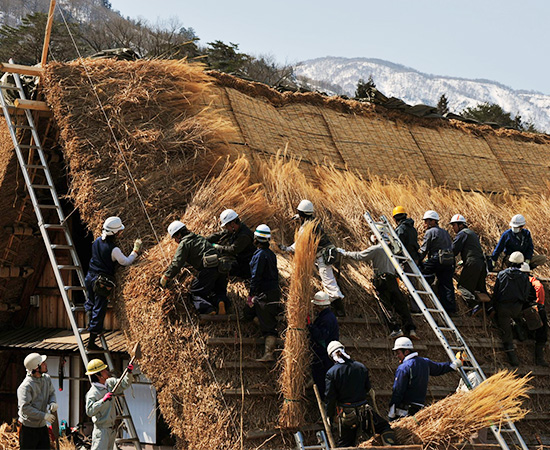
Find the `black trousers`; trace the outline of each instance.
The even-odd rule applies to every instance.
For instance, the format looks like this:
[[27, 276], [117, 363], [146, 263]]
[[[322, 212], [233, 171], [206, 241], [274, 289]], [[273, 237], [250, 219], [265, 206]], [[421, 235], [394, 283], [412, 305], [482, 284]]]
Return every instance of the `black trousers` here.
[[212, 268], [204, 268], [198, 272], [197, 277], [192, 280], [190, 287], [190, 292], [196, 310], [201, 314], [207, 313], [216, 309], [220, 301], [224, 301], [226, 307], [229, 306], [229, 300], [226, 293], [227, 287], [227, 276], [219, 272], [216, 266]]
[[42, 427], [38, 428], [34, 428], [21, 425], [19, 435], [19, 444], [21, 450], [50, 450], [50, 441], [49, 434], [47, 426]]
[[[374, 430], [374, 433], [381, 434], [391, 429], [389, 422], [379, 415], [371, 408], [367, 407], [368, 408], [355, 408], [358, 420], [354, 423], [347, 423], [339, 413], [339, 431], [337, 443], [337, 447], [355, 447], [357, 443], [357, 440], [361, 431], [365, 431], [368, 436], [372, 436]], [[345, 408], [344, 411], [352, 409], [350, 408]]]
[[265, 297], [261, 295], [254, 297], [254, 304], [252, 308], [245, 305], [243, 312], [244, 315], [247, 320], [251, 320], [255, 317], [258, 317], [259, 325], [260, 330], [263, 336], [278, 336], [277, 327], [277, 317], [280, 313], [282, 309], [280, 301], [280, 290], [274, 290], [265, 293]]
[[[487, 276], [486, 264], [484, 260], [474, 261], [466, 261], [463, 266], [458, 282], [458, 286], [461, 286], [473, 294], [476, 291], [484, 293], [487, 293], [486, 286], [486, 274]], [[474, 304], [469, 306], [475, 306]]]
[[[392, 274], [387, 273], [376, 276], [374, 280], [374, 285], [381, 303], [391, 316], [386, 316], [389, 328], [393, 331], [402, 328], [406, 335], [411, 330], [416, 329], [410, 311], [407, 300], [399, 288], [397, 278]], [[401, 327], [395, 317], [395, 313], [401, 318]]]
[[437, 277], [438, 283], [438, 288], [437, 297], [447, 313], [454, 314], [457, 310], [455, 299], [453, 280], [454, 270], [454, 265], [447, 266], [440, 264], [437, 257], [432, 257], [424, 263], [421, 270], [426, 278], [433, 276]]
[[523, 304], [519, 302], [515, 302], [511, 303], [504, 303], [496, 305], [497, 323], [501, 333], [503, 343], [505, 348], [510, 348], [513, 344], [513, 338], [512, 319], [519, 323], [522, 317]]
[[534, 331], [535, 342], [538, 344], [545, 344], [548, 339], [548, 321], [546, 311], [544, 306], [538, 305], [539, 309], [539, 315], [542, 321], [543, 325], [542, 327]]

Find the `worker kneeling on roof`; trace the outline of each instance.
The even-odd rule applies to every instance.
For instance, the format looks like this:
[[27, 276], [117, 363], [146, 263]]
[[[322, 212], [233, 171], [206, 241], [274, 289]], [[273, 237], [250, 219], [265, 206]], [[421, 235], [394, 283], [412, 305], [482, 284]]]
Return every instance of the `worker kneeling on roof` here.
[[396, 445], [395, 435], [388, 422], [378, 414], [368, 402], [368, 396], [371, 386], [368, 370], [362, 363], [355, 361], [346, 353], [345, 348], [339, 341], [333, 341], [328, 344], [327, 352], [335, 364], [328, 371], [326, 377], [326, 387], [325, 396], [327, 416], [332, 417], [337, 414], [338, 429], [339, 435], [336, 447], [356, 447], [358, 436], [363, 432], [369, 436], [379, 433], [385, 445]]
[[250, 267], [250, 263], [252, 256], [256, 250], [254, 243], [254, 234], [240, 219], [238, 214], [233, 209], [226, 209], [220, 215], [220, 224], [223, 230], [207, 237], [207, 240], [212, 243], [216, 249], [220, 254], [222, 259], [226, 258], [230, 267], [228, 275], [237, 277], [248, 280], [251, 276]]
[[112, 450], [114, 446], [116, 433], [115, 422], [117, 414], [115, 402], [113, 396], [120, 393], [132, 384], [132, 379], [131, 373], [134, 365], [130, 364], [127, 367], [127, 374], [121, 379], [111, 377], [107, 366], [101, 359], [93, 359], [88, 363], [86, 375], [89, 375], [92, 383], [91, 387], [87, 393], [85, 407], [87, 415], [92, 418], [94, 426], [92, 434], [92, 445], [91, 450]]
[[174, 278], [187, 263], [199, 272], [190, 284], [190, 293], [194, 306], [199, 314], [216, 314], [225, 315], [229, 302], [226, 292], [226, 278], [225, 273], [220, 272], [218, 268], [219, 262], [219, 254], [212, 244], [203, 237], [192, 232], [180, 221], [173, 221], [168, 228], [168, 234], [179, 244], [171, 263], [160, 279], [160, 287], [167, 287], [170, 280]]
[[392, 420], [414, 414], [424, 407], [427, 392], [429, 377], [442, 375], [457, 370], [462, 366], [462, 360], [456, 359], [452, 362], [435, 362], [427, 358], [421, 357], [414, 350], [413, 342], [409, 338], [403, 337], [399, 337], [395, 342], [393, 349], [400, 363], [396, 371], [388, 417]]

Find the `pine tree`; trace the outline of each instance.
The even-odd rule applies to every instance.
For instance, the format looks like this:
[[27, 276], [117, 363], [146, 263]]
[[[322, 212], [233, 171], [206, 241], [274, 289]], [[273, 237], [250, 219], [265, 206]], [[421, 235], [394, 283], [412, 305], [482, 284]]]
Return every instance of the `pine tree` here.
[[444, 115], [450, 112], [448, 102], [448, 100], [445, 94], [442, 94], [438, 102], [437, 107], [439, 114]]

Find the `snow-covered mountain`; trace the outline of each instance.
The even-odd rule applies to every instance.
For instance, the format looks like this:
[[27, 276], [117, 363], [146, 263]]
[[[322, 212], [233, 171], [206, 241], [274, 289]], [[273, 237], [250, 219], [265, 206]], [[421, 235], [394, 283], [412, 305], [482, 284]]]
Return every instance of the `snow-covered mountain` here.
[[531, 122], [541, 131], [550, 133], [550, 96], [533, 91], [514, 90], [497, 82], [486, 80], [474, 80], [426, 74], [404, 66], [379, 59], [326, 57], [306, 61], [296, 66], [296, 75], [318, 80], [340, 86], [344, 94], [353, 96], [359, 79], [367, 80], [371, 74], [378, 90], [388, 97], [396, 97], [412, 105], [419, 104], [436, 105], [442, 94], [447, 96], [450, 111], [459, 114], [465, 107], [473, 107], [480, 103], [487, 102], [497, 104], [513, 116], [520, 115], [524, 123]]

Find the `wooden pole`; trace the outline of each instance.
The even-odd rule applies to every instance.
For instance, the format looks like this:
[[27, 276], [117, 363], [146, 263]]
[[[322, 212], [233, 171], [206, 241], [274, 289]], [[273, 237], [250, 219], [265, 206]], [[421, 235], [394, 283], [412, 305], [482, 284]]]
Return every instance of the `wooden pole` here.
[[316, 396], [319, 409], [321, 414], [324, 427], [327, 434], [327, 437], [331, 448], [336, 448], [336, 447], [328, 421], [325, 409], [322, 402], [318, 388], [316, 384], [313, 385], [314, 391]]
[[47, 22], [45, 33], [44, 43], [43, 48], [41, 62], [41, 66], [44, 67], [47, 61], [48, 51], [50, 41], [52, 25], [53, 25], [53, 19], [56, 2], [56, 0], [51, 0], [50, 5]]

